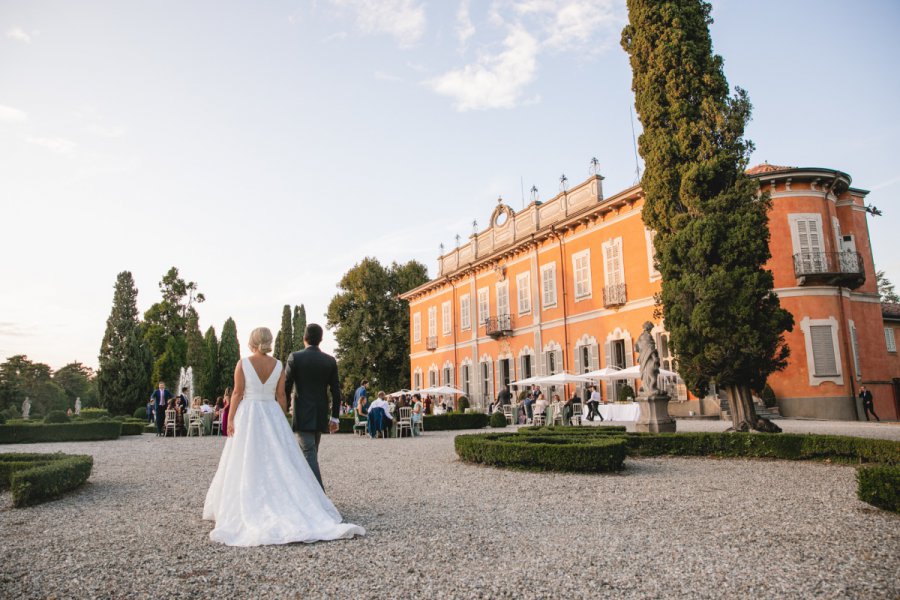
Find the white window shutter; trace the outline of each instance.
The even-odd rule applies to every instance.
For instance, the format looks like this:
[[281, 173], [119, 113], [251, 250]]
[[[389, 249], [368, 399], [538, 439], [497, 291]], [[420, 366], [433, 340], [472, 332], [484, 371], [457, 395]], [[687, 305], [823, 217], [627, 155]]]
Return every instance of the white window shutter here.
[[838, 376], [836, 357], [832, 334], [832, 327], [829, 325], [814, 325], [810, 327], [811, 344], [813, 353], [815, 376]]
[[575, 366], [575, 373], [579, 374], [583, 372], [582, 365], [582, 356], [581, 358], [582, 350], [582, 346], [576, 346], [574, 354], [575, 360], [574, 362]]
[[[610, 402], [615, 400], [615, 384], [613, 380], [606, 379], [604, 383], [606, 394], [606, 400]], [[604, 351], [604, 367], [612, 367], [612, 342], [605, 342]]]
[[[633, 343], [631, 339], [624, 340], [625, 350], [625, 364], [626, 368], [634, 366], [633, 347]], [[627, 382], [637, 395], [637, 379], [632, 379]]]
[[590, 366], [590, 370], [599, 370], [599, 345], [595, 343], [590, 346], [590, 358], [591, 362]]

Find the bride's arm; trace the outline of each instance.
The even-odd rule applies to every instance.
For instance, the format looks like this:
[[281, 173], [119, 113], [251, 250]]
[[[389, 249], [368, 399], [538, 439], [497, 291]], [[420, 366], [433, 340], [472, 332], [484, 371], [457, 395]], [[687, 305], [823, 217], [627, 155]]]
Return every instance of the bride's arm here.
[[282, 369], [276, 388], [275, 393], [276, 399], [282, 410], [286, 415], [287, 411], [287, 402], [285, 388], [285, 377], [286, 379], [285, 371]]
[[231, 398], [229, 411], [228, 428], [228, 436], [234, 436], [234, 416], [236, 415], [238, 406], [243, 397], [245, 386], [245, 381], [242, 366], [242, 361], [239, 360], [235, 368], [234, 377], [234, 387]]

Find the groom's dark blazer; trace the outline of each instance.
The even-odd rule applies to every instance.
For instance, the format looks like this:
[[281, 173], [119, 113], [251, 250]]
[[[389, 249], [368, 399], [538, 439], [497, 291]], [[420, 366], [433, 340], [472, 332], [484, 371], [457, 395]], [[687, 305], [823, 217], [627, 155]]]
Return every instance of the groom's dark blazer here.
[[[336, 359], [314, 346], [310, 346], [303, 350], [292, 353], [288, 358], [285, 373], [285, 390], [289, 399], [293, 389], [294, 393], [292, 428], [296, 431], [328, 433], [330, 417], [338, 419], [342, 399], [340, 389]], [[331, 393], [331, 405], [329, 411], [328, 389]]]

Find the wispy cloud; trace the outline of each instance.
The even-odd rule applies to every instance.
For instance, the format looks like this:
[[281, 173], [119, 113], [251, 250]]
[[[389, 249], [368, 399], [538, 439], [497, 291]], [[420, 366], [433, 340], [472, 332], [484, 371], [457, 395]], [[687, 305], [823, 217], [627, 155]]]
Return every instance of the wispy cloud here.
[[890, 187], [899, 182], [900, 182], [900, 175], [899, 175], [879, 183], [870, 187], [870, 191], [877, 191], [885, 188]]
[[376, 80], [388, 82], [401, 82], [403, 81], [402, 77], [384, 71], [378, 70], [374, 72], [373, 76]]
[[365, 33], [384, 34], [391, 35], [401, 47], [408, 47], [413, 45], [421, 39], [425, 31], [427, 22], [424, 7], [413, 0], [331, 0], [334, 5], [354, 12], [357, 26]]
[[471, 19], [469, 12], [469, 0], [462, 0], [459, 5], [457, 13], [457, 27], [456, 31], [458, 40], [461, 47], [465, 47], [469, 39], [474, 35], [476, 31]]
[[30, 328], [23, 327], [22, 325], [12, 322], [0, 322], [0, 336], [13, 337], [25, 337], [34, 335]]
[[6, 105], [0, 105], [0, 122], [24, 122], [28, 120], [27, 114], [23, 111]]
[[125, 136], [126, 130], [121, 127], [108, 127], [93, 123], [87, 126], [87, 131], [92, 134], [99, 137], [111, 139], [115, 139]]
[[11, 39], [21, 43], [30, 44], [32, 40], [32, 36], [19, 27], [17, 27], [7, 31], [6, 36]]
[[77, 145], [75, 142], [61, 137], [39, 137], [27, 136], [23, 139], [28, 143], [39, 146], [57, 153], [64, 154], [69, 154], [74, 150]]
[[475, 62], [460, 69], [452, 70], [427, 83], [436, 92], [454, 99], [457, 110], [462, 111], [501, 108], [514, 108], [522, 99], [526, 86], [534, 80], [537, 67], [538, 41], [522, 26], [512, 26], [503, 43], [504, 50], [498, 54], [484, 54]]
[[347, 32], [343, 31], [339, 31], [331, 34], [322, 39], [323, 43], [327, 43], [346, 39], [348, 36]]

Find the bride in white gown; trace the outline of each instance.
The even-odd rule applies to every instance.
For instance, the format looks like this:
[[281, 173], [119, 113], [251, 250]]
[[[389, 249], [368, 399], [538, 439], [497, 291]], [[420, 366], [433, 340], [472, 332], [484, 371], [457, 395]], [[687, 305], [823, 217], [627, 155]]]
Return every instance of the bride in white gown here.
[[266, 328], [258, 328], [251, 333], [250, 342], [251, 356], [239, 361], [235, 369], [229, 432], [218, 467], [205, 499], [203, 519], [216, 521], [215, 527], [210, 533], [211, 540], [233, 546], [251, 546], [339, 539], [366, 534], [362, 527], [342, 522], [341, 516], [322, 489], [302, 453], [285, 417], [286, 401], [282, 363], [267, 355], [272, 349], [272, 333]]

